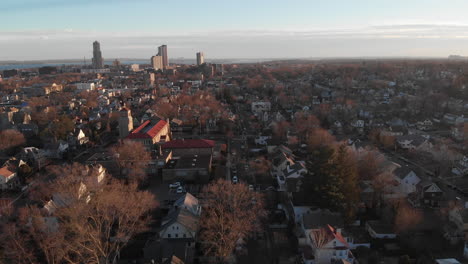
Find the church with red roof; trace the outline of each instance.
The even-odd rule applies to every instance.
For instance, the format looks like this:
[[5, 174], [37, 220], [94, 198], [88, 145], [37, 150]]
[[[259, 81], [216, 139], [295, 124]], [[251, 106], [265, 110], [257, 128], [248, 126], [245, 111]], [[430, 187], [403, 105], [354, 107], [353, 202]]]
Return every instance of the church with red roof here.
[[171, 135], [170, 130], [169, 123], [164, 120], [148, 120], [143, 123], [137, 128], [132, 131], [128, 134], [125, 139], [133, 140], [140, 142], [144, 145], [149, 149], [151, 149], [157, 144], [162, 144], [167, 142], [171, 140]]

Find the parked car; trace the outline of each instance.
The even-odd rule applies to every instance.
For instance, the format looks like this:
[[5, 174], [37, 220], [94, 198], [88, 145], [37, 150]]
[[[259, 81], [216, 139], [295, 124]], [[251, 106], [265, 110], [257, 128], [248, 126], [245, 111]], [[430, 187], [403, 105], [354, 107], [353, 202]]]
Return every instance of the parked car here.
[[233, 176], [232, 178], [232, 182], [235, 184], [238, 183], [238, 179], [237, 176]]
[[173, 189], [176, 188], [181, 187], [181, 183], [179, 182], [176, 182], [169, 184], [169, 188]]

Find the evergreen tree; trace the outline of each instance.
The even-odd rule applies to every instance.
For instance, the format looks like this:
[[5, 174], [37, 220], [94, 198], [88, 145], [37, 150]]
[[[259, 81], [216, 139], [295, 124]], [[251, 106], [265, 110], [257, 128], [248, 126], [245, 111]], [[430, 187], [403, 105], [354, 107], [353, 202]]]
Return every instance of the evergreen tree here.
[[334, 202], [338, 203], [338, 209], [342, 212], [345, 219], [348, 223], [354, 218], [356, 210], [356, 205], [359, 200], [359, 194], [357, 182], [358, 178], [358, 174], [357, 163], [348, 151], [347, 147], [343, 143], [335, 153], [333, 161], [336, 175], [334, 177], [339, 179], [337, 188], [339, 189], [340, 196], [337, 196], [338, 199]]

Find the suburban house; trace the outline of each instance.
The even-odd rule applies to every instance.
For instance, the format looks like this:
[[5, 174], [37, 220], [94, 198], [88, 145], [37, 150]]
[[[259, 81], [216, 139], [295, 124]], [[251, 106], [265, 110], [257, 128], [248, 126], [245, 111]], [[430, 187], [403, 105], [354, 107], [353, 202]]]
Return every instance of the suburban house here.
[[176, 140], [172, 140], [161, 145], [163, 151], [169, 150], [173, 152], [173, 156], [186, 155], [212, 155], [215, 144], [214, 140], [198, 139], [178, 139]]
[[289, 166], [293, 165], [295, 163], [294, 160], [294, 156], [289, 148], [286, 147], [281, 145], [282, 146], [275, 147], [271, 153], [269, 158], [272, 162], [272, 164], [271, 173], [273, 177], [277, 177], [281, 175], [284, 170]]
[[72, 132], [69, 133], [68, 140], [67, 140], [70, 146], [70, 147], [75, 148], [79, 147], [87, 143], [88, 143], [89, 139], [85, 134], [82, 129], [77, 128]]
[[433, 127], [433, 122], [431, 120], [427, 119], [423, 120], [425, 121], [420, 121], [416, 123], [417, 130], [418, 129], [423, 131], [427, 131], [432, 129]]
[[329, 225], [328, 225], [317, 230], [312, 230], [309, 234], [307, 238], [310, 245], [312, 245], [313, 263], [320, 264], [328, 264], [334, 263], [338, 260], [344, 260], [350, 263], [354, 263], [354, 257], [351, 252], [349, 244], [343, 236], [340, 228], [334, 228]]
[[19, 180], [17, 176], [17, 173], [12, 171], [6, 166], [5, 166], [1, 168], [0, 169], [0, 190], [7, 190], [15, 188], [19, 186]]
[[451, 127], [451, 135], [454, 140], [461, 142], [463, 142], [467, 136], [466, 134], [465, 136], [465, 131], [468, 131], [468, 123], [463, 123], [463, 124], [456, 126]]
[[301, 249], [304, 263], [325, 264], [333, 263], [336, 260], [343, 259], [352, 263], [354, 262], [354, 258], [350, 250], [351, 250], [350, 243], [352, 242], [352, 238], [345, 238], [342, 233], [343, 221], [340, 214], [331, 212], [327, 210], [315, 210], [317, 211], [307, 213], [303, 215], [303, 219], [301, 225], [301, 233], [299, 236], [299, 245]]
[[279, 186], [279, 191], [296, 192], [300, 192], [301, 180], [307, 172], [304, 162], [297, 162], [291, 165], [287, 165], [285, 169], [278, 174], [276, 178]]
[[452, 173], [458, 176], [464, 176], [468, 174], [468, 158], [467, 156], [463, 156], [463, 158], [457, 163], [455, 165], [452, 169]]
[[162, 221], [161, 228], [159, 232], [159, 236], [164, 239], [182, 239], [186, 238], [194, 242], [199, 228], [199, 221], [201, 213], [201, 206], [198, 199], [189, 193], [186, 193], [175, 202], [173, 206], [170, 210], [166, 218]]
[[162, 221], [159, 231], [159, 239], [149, 242], [145, 247], [145, 255], [154, 259], [157, 256], [164, 258], [171, 257], [174, 255], [185, 263], [193, 263], [193, 259], [195, 252], [195, 245], [200, 225], [201, 206], [199, 200], [189, 193], [186, 193], [176, 201], [169, 211], [167, 216]]
[[396, 139], [397, 142], [399, 147], [403, 149], [409, 150], [424, 149], [428, 149], [432, 146], [427, 137], [426, 137], [419, 135], [405, 135], [403, 136], [398, 136]]
[[407, 167], [401, 167], [394, 170], [393, 173], [396, 177], [395, 178], [402, 188], [401, 189], [407, 194], [411, 193], [416, 191], [416, 187], [417, 185], [421, 180], [413, 170]]
[[133, 130], [130, 134], [127, 135], [126, 139], [135, 141], [140, 142], [149, 150], [153, 149], [155, 144], [162, 144], [171, 140], [171, 135], [169, 125], [169, 123], [163, 120], [147, 120], [137, 128]]
[[271, 104], [270, 102], [262, 101], [258, 101], [256, 102], [252, 102], [251, 106], [251, 110], [255, 116], [260, 117], [261, 117], [266, 113], [270, 112], [271, 108]]
[[416, 188], [416, 192], [409, 195], [408, 200], [414, 207], [430, 207], [435, 208], [440, 207], [442, 202], [444, 198], [444, 193], [440, 187], [434, 182], [423, 180], [417, 184]]

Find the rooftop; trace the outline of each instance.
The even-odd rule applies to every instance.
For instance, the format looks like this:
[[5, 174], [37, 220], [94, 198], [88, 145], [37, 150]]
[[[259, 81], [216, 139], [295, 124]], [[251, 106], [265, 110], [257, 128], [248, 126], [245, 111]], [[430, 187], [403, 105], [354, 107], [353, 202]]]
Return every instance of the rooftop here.
[[147, 138], [151, 139], [155, 137], [161, 130], [165, 126], [167, 125], [167, 122], [163, 120], [147, 120], [141, 125], [130, 133], [127, 137], [127, 139], [142, 139]]
[[15, 173], [13, 172], [11, 172], [6, 166], [1, 168], [0, 169], [0, 176], [5, 177], [3, 178], [7, 178], [9, 177], [13, 174]]
[[215, 144], [216, 143], [212, 140], [200, 139], [180, 139], [176, 140], [173, 140], [166, 143], [162, 145], [162, 148], [167, 149], [175, 149], [180, 148], [178, 149], [193, 148], [213, 148]]
[[199, 168], [208, 168], [210, 163], [211, 157], [211, 155], [187, 155], [176, 159], [172, 159], [167, 162], [164, 168], [165, 169], [180, 169]]

